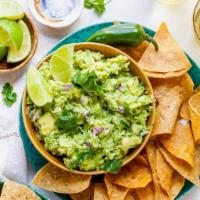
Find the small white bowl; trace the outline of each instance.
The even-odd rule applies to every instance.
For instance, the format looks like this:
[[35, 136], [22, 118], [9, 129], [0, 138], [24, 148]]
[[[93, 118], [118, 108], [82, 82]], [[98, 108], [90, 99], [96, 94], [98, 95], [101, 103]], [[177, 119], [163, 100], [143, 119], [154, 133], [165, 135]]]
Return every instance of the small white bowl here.
[[28, 3], [29, 3], [29, 7], [32, 13], [32, 14], [37, 21], [44, 25], [48, 26], [52, 28], [63, 28], [69, 26], [75, 22], [80, 16], [84, 8], [84, 0], [74, 0], [74, 3], [75, 5], [71, 12], [66, 16], [64, 20], [60, 20], [56, 21], [47, 20], [40, 15], [42, 14], [39, 14], [36, 8], [35, 3], [38, 0], [29, 0]]

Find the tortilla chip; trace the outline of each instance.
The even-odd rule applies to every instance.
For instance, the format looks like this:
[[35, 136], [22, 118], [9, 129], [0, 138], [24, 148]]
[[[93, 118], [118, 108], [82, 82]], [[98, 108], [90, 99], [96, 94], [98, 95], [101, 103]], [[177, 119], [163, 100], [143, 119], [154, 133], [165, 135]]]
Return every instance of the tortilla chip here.
[[104, 181], [106, 185], [106, 187], [108, 191], [108, 195], [110, 200], [124, 200], [124, 199], [128, 192], [128, 189], [114, 184], [112, 183], [108, 175], [105, 175], [104, 180]]
[[134, 196], [133, 192], [128, 192], [124, 200], [136, 200], [135, 196]]
[[62, 170], [50, 163], [47, 163], [43, 168], [38, 171], [33, 180], [33, 184], [43, 189], [54, 192], [66, 194], [72, 194], [81, 192], [85, 190], [89, 187], [91, 178], [91, 177], [92, 176], [75, 174]]
[[141, 157], [142, 156], [138, 156], [137, 158], [130, 163], [123, 167], [120, 172], [116, 175], [109, 175], [110, 179], [114, 184], [128, 188], [132, 189], [139, 188], [143, 188], [145, 187], [152, 181], [151, 172], [148, 165], [147, 164]]
[[133, 161], [134, 163], [138, 165], [149, 166], [147, 159], [143, 156], [145, 155], [139, 155], [141, 154], [137, 155], [137, 156]]
[[200, 92], [199, 92], [195, 94], [191, 97], [190, 98], [188, 103], [189, 105], [189, 111], [192, 127], [192, 128], [194, 139], [196, 143], [200, 143]]
[[79, 193], [71, 194], [70, 195], [71, 199], [74, 200], [90, 200], [93, 196], [93, 189], [94, 189], [92, 184], [90, 184], [90, 186], [85, 190]]
[[148, 142], [146, 146], [145, 146], [147, 153], [148, 159], [152, 173], [152, 177], [154, 185], [155, 196], [155, 200], [160, 200], [161, 186], [160, 188], [159, 181], [156, 169], [156, 147], [154, 143], [152, 142]]
[[163, 73], [149, 72], [145, 71], [145, 73], [148, 77], [157, 78], [163, 78], [161, 79], [172, 78], [179, 77], [187, 73], [188, 71], [188, 69], [184, 69], [186, 70], [182, 70], [173, 72]]
[[180, 111], [180, 117], [184, 119], [189, 121], [190, 120], [189, 111], [189, 106], [188, 101], [185, 101], [182, 105]]
[[16, 183], [15, 182], [6, 180], [3, 186], [3, 188], [1, 194], [1, 199], [4, 200], [20, 199], [21, 200], [41, 200], [34, 192], [27, 187], [23, 185]]
[[139, 61], [141, 57], [145, 51], [149, 43], [145, 41], [142, 43], [142, 44], [137, 47], [128, 46], [124, 47], [116, 47], [118, 48], [127, 54], [136, 61]]
[[109, 200], [108, 193], [106, 187], [107, 186], [103, 183], [95, 183], [94, 190], [94, 200]]
[[155, 47], [151, 44], [149, 45], [144, 53], [141, 58], [138, 64], [143, 68], [143, 70], [148, 72], [165, 73], [174, 72], [182, 70], [189, 70], [191, 66], [191, 65], [185, 54], [182, 49], [177, 43], [170, 33], [165, 23], [162, 23], [155, 35], [154, 39], [156, 40], [159, 46], [159, 50], [155, 52]]
[[185, 183], [185, 178], [178, 173], [179, 172], [174, 172], [173, 178], [172, 179], [172, 183], [170, 191], [171, 197], [172, 200], [176, 198], [182, 189]]
[[198, 171], [196, 163], [196, 161], [195, 160], [195, 164], [193, 168], [184, 161], [175, 157], [168, 152], [162, 147], [159, 148], [159, 149], [166, 160], [175, 170], [188, 180], [194, 184], [200, 187], [200, 183]]
[[172, 179], [174, 171], [174, 170], [166, 161], [158, 149], [156, 151], [156, 169], [158, 177], [159, 182], [161, 187], [162, 187], [162, 189], [166, 191], [166, 192], [170, 197], [170, 192], [172, 183]]
[[200, 153], [200, 144], [196, 144], [195, 149], [195, 158], [198, 171], [199, 176], [200, 174], [200, 155], [199, 157]]
[[144, 188], [138, 189], [136, 191], [137, 194], [140, 199], [141, 200], [145, 200], [143, 199], [148, 200], [154, 200], [154, 192], [153, 185], [151, 182], [149, 185]]
[[165, 134], [172, 134], [174, 129], [175, 124], [179, 111], [181, 105], [193, 92], [193, 88], [194, 84], [189, 75], [185, 75], [177, 79], [151, 79], [151, 82], [153, 86], [154, 92], [155, 97], [157, 101], [157, 105], [156, 110], [157, 110], [155, 122], [152, 133], [152, 137]]
[[161, 141], [166, 150], [174, 156], [178, 158], [183, 160], [193, 167], [194, 166], [195, 146], [189, 121], [182, 119], [178, 119], [177, 121], [172, 135], [169, 136], [162, 139]]

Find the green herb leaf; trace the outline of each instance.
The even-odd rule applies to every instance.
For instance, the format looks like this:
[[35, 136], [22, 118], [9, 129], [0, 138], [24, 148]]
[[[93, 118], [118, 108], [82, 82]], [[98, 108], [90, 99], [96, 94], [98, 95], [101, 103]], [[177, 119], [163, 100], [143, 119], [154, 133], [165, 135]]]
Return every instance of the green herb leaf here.
[[85, 0], [84, 3], [84, 7], [88, 9], [94, 9], [97, 14], [101, 15], [105, 10], [105, 5], [108, 3], [105, 3], [105, 0]]
[[63, 111], [61, 115], [56, 119], [55, 125], [60, 129], [66, 132], [67, 133], [73, 133], [71, 132], [75, 133], [77, 130], [78, 115], [75, 113], [70, 112], [65, 110], [66, 111]]
[[88, 72], [83, 73], [79, 71], [77, 71], [72, 78], [72, 82], [76, 85], [82, 88], [84, 92], [88, 93], [89, 94], [93, 94], [97, 95], [101, 93], [101, 90], [100, 85], [97, 84], [97, 77], [95, 72], [94, 71]]
[[13, 91], [13, 87], [10, 83], [6, 83], [3, 87], [1, 94], [2, 93], [4, 103], [9, 107], [10, 107], [16, 102], [17, 98], [17, 94]]
[[122, 166], [122, 160], [118, 159], [114, 160], [111, 160], [106, 162], [103, 169], [104, 170], [107, 172], [115, 174], [117, 174], [120, 170]]
[[89, 149], [85, 151], [78, 154], [77, 159], [78, 162], [81, 163], [82, 163], [87, 160], [93, 157], [94, 155], [95, 157], [95, 151], [93, 149]]

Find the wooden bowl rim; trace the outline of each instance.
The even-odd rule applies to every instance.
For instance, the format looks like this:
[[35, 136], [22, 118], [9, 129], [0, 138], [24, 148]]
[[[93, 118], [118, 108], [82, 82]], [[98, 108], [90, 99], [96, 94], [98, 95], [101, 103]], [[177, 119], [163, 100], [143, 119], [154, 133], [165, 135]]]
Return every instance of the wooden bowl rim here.
[[[61, 169], [72, 173], [84, 175], [93, 175], [104, 174], [108, 172], [101, 170], [87, 171], [89, 172], [85, 171], [74, 170], [72, 171], [65, 167], [63, 162], [58, 162], [60, 161], [57, 157], [52, 155], [51, 153], [44, 149], [44, 145], [39, 140], [36, 136], [36, 132], [34, 129], [34, 134], [30, 132], [27, 122], [31, 120], [29, 118], [26, 112], [26, 103], [27, 91], [26, 86], [23, 93], [22, 110], [23, 120], [26, 131], [29, 137], [29, 138], [34, 146], [43, 157], [49, 162]], [[146, 76], [144, 72], [138, 65], [130, 56], [118, 49], [104, 44], [95, 43], [87, 42], [83, 42], [81, 43], [76, 43], [75, 45], [75, 49], [77, 45], [79, 50], [81, 45], [82, 46], [91, 46], [95, 47], [96, 50], [101, 52], [102, 51], [98, 50], [101, 45], [102, 48], [106, 48], [116, 52], [117, 54], [121, 54], [127, 56], [129, 59], [131, 63], [133, 63], [137, 69], [142, 75], [143, 76], [138, 77], [146, 81], [146, 88], [153, 97], [155, 100], [154, 96], [153, 89], [148, 77]], [[123, 162], [123, 166], [127, 164], [133, 160], [143, 149], [148, 141], [150, 137], [155, 119], [155, 101], [153, 101], [153, 109], [150, 117], [149, 118], [150, 123], [149, 124], [149, 131], [147, 135], [145, 137], [142, 143], [128, 155], [124, 158]], [[44, 57], [36, 66], [37, 68], [41, 67], [42, 63], [49, 60], [52, 55], [55, 52], [53, 52], [47, 56]], [[40, 144], [42, 144], [43, 148], [39, 148], [37, 144], [38, 140]], [[85, 47], [84, 49], [90, 49], [89, 47]], [[56, 161], [53, 159], [56, 158]]]
[[30, 52], [28, 56], [17, 65], [12, 68], [6, 69], [0, 69], [0, 74], [12, 73], [13, 71], [13, 73], [19, 70], [25, 66], [32, 58], [34, 55], [37, 48], [38, 42], [38, 35], [36, 27], [33, 22], [33, 21], [27, 13], [25, 13], [24, 17], [22, 19], [24, 22], [24, 19], [28, 21], [29, 25], [31, 26], [33, 31], [30, 31], [31, 37], [33, 38], [31, 51]]

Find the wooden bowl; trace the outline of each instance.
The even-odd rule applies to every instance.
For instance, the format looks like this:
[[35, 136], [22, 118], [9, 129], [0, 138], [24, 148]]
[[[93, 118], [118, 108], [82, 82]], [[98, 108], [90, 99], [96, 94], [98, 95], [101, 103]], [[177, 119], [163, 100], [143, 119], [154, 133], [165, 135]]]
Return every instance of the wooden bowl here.
[[23, 60], [17, 63], [7, 63], [6, 60], [0, 63], [0, 76], [8, 75], [12, 75], [12, 74], [17, 76], [22, 70], [27, 63], [31, 60], [35, 53], [37, 47], [38, 41], [38, 36], [36, 28], [29, 16], [26, 13], [23, 19], [24, 23], [25, 22], [28, 27], [31, 34], [31, 41], [32, 45], [31, 50], [28, 56]]
[[[147, 89], [152, 96], [153, 96], [153, 90], [151, 84], [149, 80], [143, 71], [132, 58], [131, 58], [126, 54], [119, 50], [110, 46], [94, 43], [79, 43], [75, 44], [75, 50], [86, 49], [88, 49], [101, 52], [103, 54], [107, 57], [115, 56], [120, 54], [125, 55], [130, 59], [130, 69], [133, 74], [139, 77], [142, 82], [144, 82]], [[36, 131], [28, 116], [26, 112], [26, 105], [27, 93], [26, 88], [23, 95], [22, 112], [23, 110], [23, 119], [26, 131], [31, 141], [35, 147], [40, 153], [43, 157], [53, 164], [61, 169], [69, 171], [64, 165], [64, 163], [59, 159], [55, 156], [53, 156], [50, 152], [46, 151], [42, 142], [38, 139], [36, 135]], [[149, 132], [148, 133], [145, 137], [141, 145], [140, 145], [135, 149], [124, 159], [123, 164], [124, 165], [125, 165], [135, 158], [141, 151], [144, 147], [149, 139], [152, 129], [155, 117], [155, 103], [153, 103], [153, 111], [151, 115], [148, 120], [147, 124], [149, 128]], [[106, 171], [98, 170], [86, 172], [76, 170], [72, 172], [75, 173], [89, 175], [93, 175], [102, 174]], [[51, 58], [52, 54], [48, 55], [48, 56], [41, 60], [37, 66], [38, 69], [41, 66], [44, 61], [48, 61]]]

